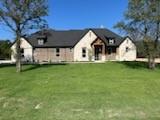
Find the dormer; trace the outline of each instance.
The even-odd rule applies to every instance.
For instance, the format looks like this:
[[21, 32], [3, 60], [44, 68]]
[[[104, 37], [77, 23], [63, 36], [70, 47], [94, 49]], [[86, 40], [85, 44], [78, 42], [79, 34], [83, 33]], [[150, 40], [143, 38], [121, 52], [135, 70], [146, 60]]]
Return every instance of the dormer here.
[[44, 34], [43, 36], [39, 36], [37, 37], [38, 45], [44, 45], [44, 44], [47, 40], [47, 38]]
[[109, 38], [108, 40], [108, 44], [111, 45], [115, 44], [115, 39], [113, 38]]

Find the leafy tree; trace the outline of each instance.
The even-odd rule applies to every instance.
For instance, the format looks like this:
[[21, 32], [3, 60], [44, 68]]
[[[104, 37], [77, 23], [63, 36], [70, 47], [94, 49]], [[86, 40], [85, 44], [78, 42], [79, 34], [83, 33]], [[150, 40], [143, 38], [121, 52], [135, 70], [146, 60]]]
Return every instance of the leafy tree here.
[[13, 33], [15, 37], [16, 49], [16, 64], [17, 72], [20, 72], [21, 70], [21, 64], [20, 45], [20, 39], [25, 36], [26, 36], [29, 31], [35, 29], [43, 29], [46, 24], [46, 20], [45, 22], [44, 18], [48, 13], [48, 11], [47, 0], [0, 0], [0, 22], [4, 25], [8, 27]]
[[128, 7], [128, 8], [124, 15], [125, 16], [125, 20], [117, 23], [114, 28], [118, 28], [133, 37], [138, 40], [143, 40], [144, 48], [146, 55], [148, 58], [148, 65], [150, 69], [154, 69], [155, 67], [155, 59], [159, 54], [159, 47], [158, 43], [160, 38], [160, 0], [129, 0]]
[[140, 58], [145, 58], [146, 56], [144, 45], [142, 40], [137, 40], [139, 41], [135, 41], [136, 46], [137, 50], [137, 57]]
[[12, 44], [9, 40], [4, 40], [6, 41], [0, 41], [0, 59], [9, 59], [11, 54], [11, 52], [10, 48]]

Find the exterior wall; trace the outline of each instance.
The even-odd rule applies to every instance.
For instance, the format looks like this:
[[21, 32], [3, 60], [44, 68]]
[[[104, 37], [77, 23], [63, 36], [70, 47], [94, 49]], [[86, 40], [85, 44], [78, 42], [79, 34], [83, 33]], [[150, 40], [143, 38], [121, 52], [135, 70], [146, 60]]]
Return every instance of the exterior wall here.
[[[30, 42], [29, 44], [25, 39], [22, 38], [21, 41], [21, 45], [20, 46], [23, 50], [24, 48], [24, 60], [28, 61], [32, 61], [33, 59], [33, 49], [31, 45], [30, 46]], [[12, 52], [11, 57], [11, 61], [14, 62], [16, 61], [15, 54], [16, 56], [16, 44], [17, 43], [13, 44], [11, 48]]]
[[[89, 51], [93, 50], [92, 49], [91, 44], [96, 40], [97, 36], [90, 30], [76, 45], [74, 48], [74, 61], [89, 61]], [[82, 57], [82, 48], [84, 48], [84, 47], [87, 49], [86, 53], [86, 57]]]
[[[136, 60], [136, 47], [134, 43], [128, 38], [126, 38], [121, 44], [119, 47], [118, 54], [119, 52], [118, 59], [120, 61], [132, 61]], [[130, 48], [128, 50], [128, 52], [126, 52], [126, 47]]]
[[[97, 38], [93, 31], [90, 30], [75, 46], [74, 48], [59, 48], [60, 50], [59, 55], [61, 56], [56, 56], [56, 48], [33, 48], [27, 40], [23, 39], [21, 39], [21, 48], [24, 49], [24, 60], [31, 61], [41, 62], [46, 61], [51, 62], [70, 61], [89, 61], [90, 59], [90, 55], [92, 55], [92, 59], [94, 62], [94, 50], [92, 44]], [[109, 55], [107, 53], [107, 47], [105, 47], [105, 55], [103, 51], [102, 60], [102, 61], [109, 60], [128, 61], [132, 61], [136, 60], [136, 47], [134, 43], [128, 38], [126, 38], [121, 44], [120, 46], [116, 48], [116, 52]], [[11, 48], [12, 52], [11, 58], [12, 62], [15, 62], [16, 60], [15, 58], [16, 44], [13, 44]], [[86, 57], [82, 57], [82, 48], [86, 48]], [[129, 49], [128, 52], [126, 52], [126, 47], [130, 48]]]
[[114, 47], [115, 51], [114, 53], [113, 50], [111, 54], [108, 54], [108, 47], [106, 47], [106, 52], [107, 50], [106, 55], [106, 60], [109, 60], [114, 61], [118, 60], [118, 58], [119, 52], [118, 47]]
[[106, 58], [106, 60], [117, 60], [117, 54], [115, 53], [111, 53], [109, 56], [107, 53]]
[[56, 56], [56, 48], [35, 48], [34, 51], [34, 58], [35, 62], [44, 62], [42, 61], [53, 62], [68, 61], [73, 61], [73, 49], [71, 48], [59, 48], [60, 52], [59, 50], [59, 56]]

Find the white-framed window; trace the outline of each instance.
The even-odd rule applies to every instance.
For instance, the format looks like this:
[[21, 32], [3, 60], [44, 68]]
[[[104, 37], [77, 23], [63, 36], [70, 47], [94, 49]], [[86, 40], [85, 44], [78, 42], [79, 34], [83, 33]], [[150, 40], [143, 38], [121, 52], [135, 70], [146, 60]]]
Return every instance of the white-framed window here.
[[129, 50], [129, 47], [126, 47], [126, 52], [130, 51]]
[[86, 48], [84, 46], [82, 49], [82, 57], [85, 58], [86, 56]]
[[60, 49], [58, 48], [56, 48], [56, 56], [59, 57], [60, 55]]
[[42, 39], [38, 39], [38, 45], [43, 45], [44, 44], [44, 40]]
[[115, 40], [113, 39], [109, 39], [109, 44], [114, 44]]

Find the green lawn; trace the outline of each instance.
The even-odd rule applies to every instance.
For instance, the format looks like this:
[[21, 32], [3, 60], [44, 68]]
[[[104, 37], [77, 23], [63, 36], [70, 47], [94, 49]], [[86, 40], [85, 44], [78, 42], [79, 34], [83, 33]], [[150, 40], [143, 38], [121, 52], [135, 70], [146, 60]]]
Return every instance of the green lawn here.
[[160, 120], [160, 70], [159, 68], [154, 71], [149, 70], [145, 68], [143, 63], [125, 62], [120, 63], [112, 62], [108, 62], [104, 64], [81, 64], [47, 65], [38, 66], [38, 65], [27, 65], [23, 67], [24, 71], [20, 74], [15, 72], [15, 66], [0, 66], [0, 120]]

